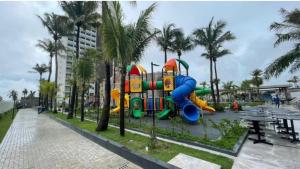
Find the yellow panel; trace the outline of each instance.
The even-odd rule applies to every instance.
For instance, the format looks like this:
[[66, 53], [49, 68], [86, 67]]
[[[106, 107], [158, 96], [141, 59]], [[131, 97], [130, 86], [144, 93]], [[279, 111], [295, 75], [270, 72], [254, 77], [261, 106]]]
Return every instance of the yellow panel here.
[[165, 76], [163, 82], [164, 80], [164, 91], [170, 91], [174, 90], [174, 81], [173, 76]]
[[142, 92], [142, 80], [140, 79], [131, 79], [130, 82], [130, 92], [134, 93], [138, 92]]

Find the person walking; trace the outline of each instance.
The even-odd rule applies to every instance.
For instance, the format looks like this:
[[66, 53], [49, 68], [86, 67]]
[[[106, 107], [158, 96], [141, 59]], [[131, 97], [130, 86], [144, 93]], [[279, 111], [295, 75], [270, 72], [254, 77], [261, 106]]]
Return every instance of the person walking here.
[[280, 106], [280, 101], [281, 101], [277, 93], [275, 99], [274, 97], [274, 101], [275, 103], [277, 108], [281, 107]]

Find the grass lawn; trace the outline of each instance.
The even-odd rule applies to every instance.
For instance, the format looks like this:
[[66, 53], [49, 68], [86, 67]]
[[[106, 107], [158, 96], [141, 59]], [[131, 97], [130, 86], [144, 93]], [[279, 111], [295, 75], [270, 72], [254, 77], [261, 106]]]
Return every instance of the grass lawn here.
[[221, 165], [222, 169], [231, 169], [233, 164], [233, 160], [229, 158], [223, 156], [217, 155], [203, 151], [193, 149], [174, 144], [161, 141], [158, 141], [156, 149], [151, 151], [145, 151], [145, 147], [149, 144], [150, 138], [135, 134], [126, 131], [125, 137], [119, 136], [119, 130], [115, 128], [110, 127], [107, 131], [101, 132], [96, 132], [95, 130], [96, 126], [95, 122], [86, 121], [82, 122], [78, 119], [66, 119], [66, 115], [58, 113], [53, 115], [76, 126], [91, 132], [96, 133], [106, 138], [114, 141], [126, 146], [128, 148], [135, 151], [152, 156], [166, 162], [170, 160], [174, 157], [179, 153], [183, 153], [192, 156]]
[[13, 121], [12, 116], [12, 110], [11, 110], [9, 111], [8, 111], [0, 115], [1, 116], [0, 119], [0, 145], [4, 137], [12, 122]]

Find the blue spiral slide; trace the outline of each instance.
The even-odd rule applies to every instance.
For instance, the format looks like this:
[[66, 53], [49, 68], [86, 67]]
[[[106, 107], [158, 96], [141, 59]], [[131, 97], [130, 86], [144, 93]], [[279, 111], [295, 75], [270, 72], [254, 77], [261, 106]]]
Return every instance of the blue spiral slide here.
[[192, 103], [192, 101], [187, 98], [195, 89], [196, 87], [196, 80], [188, 76], [178, 75], [180, 76], [176, 76], [175, 81], [175, 86], [176, 86], [175, 90], [171, 94], [173, 99], [176, 103], [182, 110], [181, 116], [189, 123], [197, 123], [199, 119], [200, 113], [200, 111], [197, 106]]

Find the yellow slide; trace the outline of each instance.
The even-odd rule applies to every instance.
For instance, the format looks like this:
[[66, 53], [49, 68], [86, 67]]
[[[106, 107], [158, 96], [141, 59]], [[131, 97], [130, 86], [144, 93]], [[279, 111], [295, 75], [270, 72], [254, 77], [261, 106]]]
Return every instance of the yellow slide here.
[[206, 110], [210, 112], [214, 112], [215, 110], [215, 109], [209, 106], [208, 106], [207, 102], [203, 100], [198, 97], [197, 97], [195, 92], [193, 92], [190, 96], [190, 100], [199, 107], [203, 110]]
[[[119, 89], [113, 89], [111, 92], [111, 96], [113, 100], [115, 100], [117, 107], [113, 109], [112, 110], [112, 111], [110, 112], [115, 113], [119, 112], [120, 108], [120, 93]], [[127, 108], [129, 107], [129, 95], [127, 94], [125, 94], [125, 101], [124, 105], [126, 109]]]

